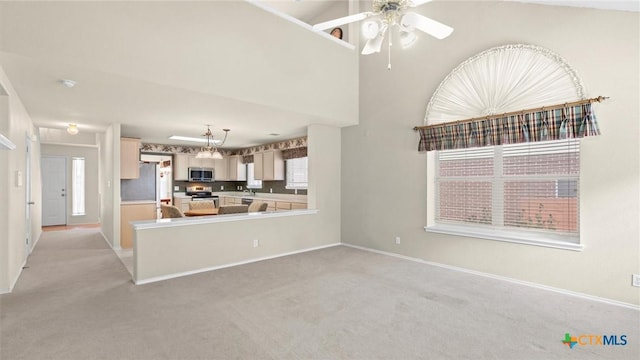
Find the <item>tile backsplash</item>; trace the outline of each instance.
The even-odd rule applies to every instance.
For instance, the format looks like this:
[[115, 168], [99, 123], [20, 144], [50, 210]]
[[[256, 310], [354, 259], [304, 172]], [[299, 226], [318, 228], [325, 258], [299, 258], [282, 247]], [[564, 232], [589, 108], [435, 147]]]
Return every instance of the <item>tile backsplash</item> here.
[[[184, 181], [174, 181], [172, 186], [178, 186], [179, 188], [178, 192], [182, 192], [186, 191], [186, 187], [189, 186], [198, 185], [211, 186], [214, 192], [225, 191], [239, 191], [246, 190], [246, 181], [218, 181], [211, 183], [195, 183]], [[263, 181], [263, 185], [262, 189], [251, 189], [257, 193], [266, 193], [293, 194], [297, 193], [294, 190], [285, 188], [287, 182], [283, 181]], [[297, 194], [303, 195], [307, 194], [307, 190], [298, 190]], [[237, 188], [241, 185], [242, 189]]]

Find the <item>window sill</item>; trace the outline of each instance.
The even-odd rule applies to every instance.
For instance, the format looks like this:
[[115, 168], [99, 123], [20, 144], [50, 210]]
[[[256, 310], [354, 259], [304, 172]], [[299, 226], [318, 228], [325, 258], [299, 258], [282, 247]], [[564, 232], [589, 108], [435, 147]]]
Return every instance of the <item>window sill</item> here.
[[537, 246], [576, 251], [583, 251], [584, 245], [577, 243], [578, 238], [573, 236], [546, 234], [538, 234], [530, 232], [524, 232], [504, 230], [495, 230], [481, 227], [440, 224], [430, 226], [424, 226], [426, 232], [460, 236], [482, 239], [514, 243]]

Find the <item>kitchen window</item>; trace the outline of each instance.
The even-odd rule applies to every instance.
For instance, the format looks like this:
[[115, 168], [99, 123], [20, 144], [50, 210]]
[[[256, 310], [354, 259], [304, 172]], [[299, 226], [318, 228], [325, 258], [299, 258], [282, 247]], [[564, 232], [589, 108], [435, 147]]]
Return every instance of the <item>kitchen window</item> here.
[[435, 232], [579, 250], [579, 168], [580, 162], [579, 141], [575, 139], [438, 151], [433, 155], [433, 182], [435, 186], [430, 196], [432, 216], [425, 230]]
[[85, 158], [79, 157], [72, 157], [72, 192], [71, 196], [72, 198], [72, 216], [78, 216], [85, 215]]
[[300, 158], [295, 158], [286, 160], [286, 189], [307, 189], [308, 185], [308, 157], [304, 157]]
[[246, 187], [250, 189], [262, 189], [262, 180], [256, 180], [254, 176], [254, 163], [248, 163], [247, 166], [247, 185]]

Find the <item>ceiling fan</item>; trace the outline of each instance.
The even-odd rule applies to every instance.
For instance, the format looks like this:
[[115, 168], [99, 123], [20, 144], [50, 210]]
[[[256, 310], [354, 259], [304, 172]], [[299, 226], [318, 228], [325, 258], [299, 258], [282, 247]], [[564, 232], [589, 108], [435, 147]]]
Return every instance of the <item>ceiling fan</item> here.
[[[360, 13], [328, 21], [314, 25], [313, 29], [317, 31], [325, 30], [346, 24], [371, 18], [362, 24], [362, 34], [367, 40], [361, 54], [365, 55], [380, 52], [385, 34], [388, 29], [394, 26], [399, 26], [401, 46], [406, 47], [410, 45], [418, 38], [413, 30], [417, 29], [426, 33], [438, 39], [444, 39], [453, 32], [453, 28], [434, 20], [413, 12], [405, 11], [409, 8], [416, 7], [433, 0], [373, 0], [373, 11]], [[391, 35], [389, 38], [389, 46], [391, 46]]]

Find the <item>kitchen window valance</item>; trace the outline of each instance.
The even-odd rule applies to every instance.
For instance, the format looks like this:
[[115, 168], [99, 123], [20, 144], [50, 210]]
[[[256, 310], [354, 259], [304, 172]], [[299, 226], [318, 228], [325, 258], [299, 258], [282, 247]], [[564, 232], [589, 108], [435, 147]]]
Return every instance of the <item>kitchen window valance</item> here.
[[600, 135], [591, 103], [603, 101], [605, 96], [591, 99], [546, 107], [465, 120], [427, 126], [415, 127], [420, 135], [418, 151], [426, 151], [457, 149], [508, 144], [555, 140]]
[[288, 160], [290, 159], [307, 157], [307, 147], [300, 147], [298, 148], [294, 148], [282, 150], [282, 155], [284, 160]]

